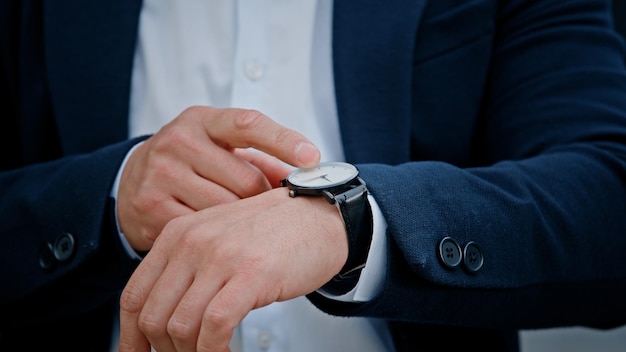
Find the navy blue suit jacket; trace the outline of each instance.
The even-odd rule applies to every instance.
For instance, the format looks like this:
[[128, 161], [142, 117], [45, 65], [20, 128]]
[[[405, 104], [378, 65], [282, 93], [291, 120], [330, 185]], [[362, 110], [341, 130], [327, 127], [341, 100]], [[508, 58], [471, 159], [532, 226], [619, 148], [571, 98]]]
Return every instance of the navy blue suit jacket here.
[[[334, 74], [341, 133], [347, 160], [356, 163], [388, 222], [388, 273], [381, 294], [367, 304], [338, 303], [314, 294], [308, 296], [319, 308], [332, 314], [376, 316], [393, 321], [394, 334], [400, 350], [422, 345], [434, 330], [448, 336], [463, 336], [461, 347], [517, 329], [575, 325], [610, 327], [626, 323], [626, 266], [622, 255], [626, 252], [626, 79], [623, 40], [611, 29], [610, 0], [423, 0], [387, 1], [335, 1], [333, 29]], [[1, 346], [25, 328], [38, 327], [28, 335], [67, 347], [77, 330], [106, 342], [109, 321], [89, 314], [100, 312], [110, 318], [111, 306], [137, 263], [126, 257], [116, 236], [109, 192], [123, 156], [137, 140], [127, 140], [128, 99], [140, 0], [78, 1], [0, 1], [0, 115], [0, 249], [0, 308]], [[437, 246], [447, 235], [461, 245], [476, 242], [485, 260], [477, 273], [443, 265]], [[70, 258], [59, 262], [46, 256], [64, 234], [70, 234], [75, 241]]]

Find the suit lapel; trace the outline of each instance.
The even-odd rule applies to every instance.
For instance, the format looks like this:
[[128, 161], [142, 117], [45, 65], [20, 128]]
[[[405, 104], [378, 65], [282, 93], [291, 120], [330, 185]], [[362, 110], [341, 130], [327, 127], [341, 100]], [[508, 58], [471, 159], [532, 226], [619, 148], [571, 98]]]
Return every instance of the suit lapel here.
[[131, 71], [141, 0], [76, 1], [72, 0], [44, 1], [45, 49], [52, 103], [65, 153], [83, 152], [127, 138], [127, 121]]
[[[333, 13], [333, 52], [335, 85], [340, 126], [347, 160], [354, 162], [385, 162], [393, 164], [409, 160], [410, 141], [409, 136], [411, 105], [411, 69], [413, 48], [417, 31], [426, 0], [410, 0], [403, 6], [390, 6], [387, 2], [363, 0], [368, 3], [357, 6], [352, 1], [335, 1]], [[71, 0], [44, 1], [44, 12], [46, 56], [53, 107], [65, 153], [83, 152], [128, 138], [127, 124], [133, 54], [135, 46], [141, 0], [77, 1]]]
[[410, 125], [412, 76], [411, 72], [415, 38], [426, 0], [410, 0], [394, 7], [387, 2], [376, 0], [360, 1], [358, 7], [354, 1], [335, 1], [333, 17], [333, 49], [334, 71], [337, 106], [345, 153], [348, 161], [355, 162], [384, 162], [394, 164], [408, 161], [410, 157], [410, 144], [409, 135]]

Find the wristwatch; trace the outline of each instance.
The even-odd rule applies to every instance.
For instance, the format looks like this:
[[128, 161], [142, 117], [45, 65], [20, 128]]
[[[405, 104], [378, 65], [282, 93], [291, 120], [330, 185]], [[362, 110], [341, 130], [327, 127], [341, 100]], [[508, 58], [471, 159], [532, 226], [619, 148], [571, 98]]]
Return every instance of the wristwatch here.
[[336, 205], [342, 215], [348, 239], [349, 251], [347, 260], [340, 272], [333, 279], [323, 286], [320, 290], [332, 295], [341, 295], [347, 293], [355, 287], [365, 264], [371, 243], [373, 230], [371, 209], [367, 198], [368, 192], [365, 182], [359, 176], [358, 169], [352, 164], [341, 162], [321, 162], [317, 167], [308, 169], [297, 169], [280, 182], [290, 190], [289, 195], [293, 197], [302, 195], [307, 196], [322, 196], [331, 204]]

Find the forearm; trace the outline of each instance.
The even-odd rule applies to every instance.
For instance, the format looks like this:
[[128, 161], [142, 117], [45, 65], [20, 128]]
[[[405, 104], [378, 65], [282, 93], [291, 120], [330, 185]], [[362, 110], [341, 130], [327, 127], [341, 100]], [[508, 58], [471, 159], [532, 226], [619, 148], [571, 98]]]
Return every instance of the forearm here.
[[[357, 165], [371, 192], [377, 200], [388, 223], [390, 265], [382, 293], [372, 301], [357, 305], [348, 305], [317, 299], [313, 301], [331, 313], [369, 315], [426, 323], [436, 323], [498, 328], [540, 327], [577, 324], [598, 325], [623, 322], [625, 308], [620, 303], [626, 289], [626, 273], [619, 254], [626, 250], [626, 200], [626, 79], [623, 44], [610, 28], [608, 1], [547, 1], [540, 4], [529, 1], [502, 1], [495, 23], [498, 31], [492, 42], [491, 68], [486, 75], [481, 107], [474, 122], [478, 132], [466, 140], [446, 131], [452, 128], [465, 131], [465, 120], [454, 116], [422, 116], [417, 103], [413, 121], [417, 135], [412, 139], [425, 144], [423, 128], [433, 127], [429, 118], [441, 118], [450, 125], [433, 144], [412, 152], [418, 158], [397, 166], [365, 164]], [[468, 271], [463, 264], [451, 269], [443, 264], [438, 249], [440, 241], [449, 235], [462, 247], [474, 241], [481, 250], [485, 264], [476, 272]], [[414, 81], [419, 91], [433, 82], [422, 77], [451, 67], [431, 62], [416, 67]]]
[[[379, 202], [389, 224], [389, 263], [386, 280], [380, 295], [368, 302], [350, 305], [313, 298], [313, 302], [330, 313], [342, 315], [367, 315], [425, 323], [457, 324], [487, 328], [530, 328], [565, 325], [601, 325], [624, 319], [624, 308], [607, 302], [619, 302], [626, 289], [626, 275], [619, 255], [626, 247], [626, 241], [622, 235], [626, 230], [623, 218], [625, 193], [621, 181], [610, 172], [588, 173], [587, 182], [564, 184], [557, 177], [545, 179], [536, 175], [539, 171], [519, 173], [515, 183], [507, 177], [499, 180], [497, 169], [534, 167], [511, 164], [492, 169], [490, 173], [481, 175], [482, 170], [463, 170], [441, 163], [411, 163], [399, 167], [361, 166], [362, 173]], [[453, 269], [443, 266], [437, 250], [439, 242], [446, 236], [451, 236], [462, 246], [472, 240], [479, 245], [484, 256], [484, 265], [477, 273], [470, 273], [461, 265]], [[581, 171], [585, 158], [580, 156], [555, 155], [531, 162], [545, 164], [534, 168], [559, 168], [570, 177], [575, 170], [567, 169], [567, 164]], [[543, 182], [527, 180], [532, 173]], [[590, 201], [589, 194], [597, 196], [598, 201]], [[511, 175], [511, 169], [501, 174]]]

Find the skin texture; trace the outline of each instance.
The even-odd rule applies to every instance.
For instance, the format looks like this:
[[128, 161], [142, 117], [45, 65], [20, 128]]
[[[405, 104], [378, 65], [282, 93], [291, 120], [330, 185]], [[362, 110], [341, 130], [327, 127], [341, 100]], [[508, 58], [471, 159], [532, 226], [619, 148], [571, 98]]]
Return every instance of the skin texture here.
[[[289, 171], [278, 159], [298, 167], [313, 167], [319, 162], [319, 151], [304, 137], [296, 132], [280, 126], [257, 111], [236, 109], [216, 109], [208, 107], [193, 107], [186, 110], [137, 148], [130, 157], [122, 174], [118, 195], [118, 217], [121, 229], [134, 249], [141, 251], [148, 250], [165, 224], [173, 218], [218, 204], [230, 202], [264, 192], [278, 185], [280, 179], [286, 176]], [[263, 153], [252, 152], [243, 148], [255, 148]]]
[[[135, 250], [151, 250], [133, 274], [123, 292], [120, 303], [120, 351], [149, 351], [151, 346], [160, 351], [227, 351], [232, 332], [249, 311], [279, 301], [283, 301], [310, 293], [331, 279], [341, 268], [347, 257], [347, 239], [339, 211], [320, 197], [289, 197], [286, 188], [272, 188], [290, 172], [284, 163], [299, 167], [311, 167], [319, 162], [319, 151], [304, 137], [275, 123], [256, 111], [195, 107], [187, 110], [136, 149], [128, 161], [120, 182], [118, 214], [121, 229]], [[242, 150], [250, 146], [258, 151]]]

